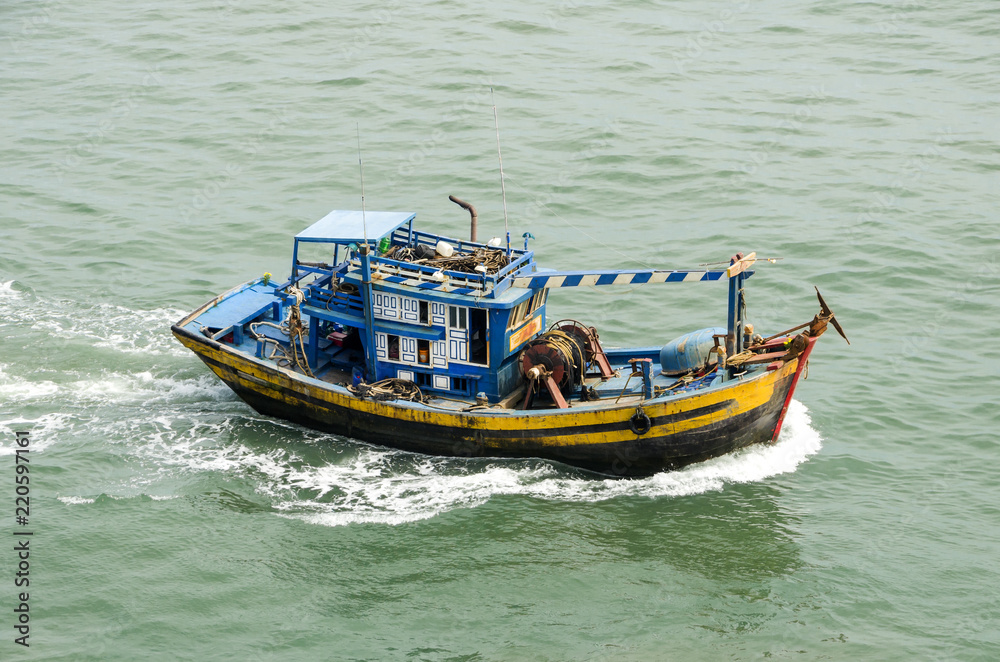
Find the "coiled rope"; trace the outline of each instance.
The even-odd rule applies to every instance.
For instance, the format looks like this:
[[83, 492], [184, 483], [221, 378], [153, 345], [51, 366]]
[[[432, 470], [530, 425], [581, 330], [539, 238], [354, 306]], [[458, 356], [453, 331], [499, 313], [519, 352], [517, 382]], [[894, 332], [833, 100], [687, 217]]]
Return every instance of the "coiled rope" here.
[[361, 398], [369, 398], [376, 401], [402, 400], [425, 403], [427, 398], [413, 381], [396, 378], [388, 378], [371, 384], [362, 383], [355, 386], [347, 384], [347, 389], [353, 394]]
[[485, 267], [487, 274], [494, 274], [506, 267], [511, 261], [502, 250], [483, 248], [477, 248], [467, 253], [458, 253], [448, 258], [439, 257], [427, 258], [420, 258], [418, 252], [415, 248], [399, 246], [394, 246], [385, 254], [387, 258], [400, 261], [405, 261], [437, 268], [466, 273], [475, 274], [477, 266]]
[[541, 336], [545, 342], [560, 351], [564, 357], [568, 358], [573, 369], [572, 382], [583, 386], [585, 373], [585, 367], [583, 363], [585, 359], [585, 350], [580, 347], [578, 339], [565, 332], [555, 329], [551, 329]]
[[[300, 304], [305, 301], [305, 295], [301, 290], [293, 286], [288, 288], [288, 292], [295, 298], [295, 302], [290, 309], [288, 319], [280, 324], [265, 321], [253, 323], [249, 325], [250, 334], [257, 340], [267, 343], [273, 343], [275, 347], [266, 358], [283, 367], [294, 366], [309, 377], [315, 377], [309, 367], [303, 338], [307, 332], [301, 320]], [[269, 326], [277, 329], [289, 338], [289, 350], [282, 346], [277, 340], [258, 334], [256, 330], [261, 326]]]

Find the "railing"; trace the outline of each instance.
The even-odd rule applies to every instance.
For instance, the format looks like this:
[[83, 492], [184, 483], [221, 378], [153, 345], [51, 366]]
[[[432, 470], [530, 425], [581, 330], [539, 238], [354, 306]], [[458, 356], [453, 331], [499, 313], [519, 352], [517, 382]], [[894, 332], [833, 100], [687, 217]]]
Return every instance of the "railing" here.
[[[411, 263], [384, 258], [371, 258], [373, 278], [379, 274], [388, 275], [394, 275], [424, 282], [443, 282], [434, 275], [440, 273], [447, 276], [449, 285], [469, 288], [486, 292], [490, 290], [497, 282], [494, 276], [487, 275], [471, 274]], [[360, 267], [360, 262], [353, 262], [352, 266]]]
[[340, 291], [334, 291], [327, 289], [310, 286], [307, 300], [312, 304], [319, 303], [321, 307], [327, 308], [330, 311], [334, 307], [341, 309], [345, 312], [356, 314], [363, 317], [364, 315], [364, 309], [362, 299], [359, 295], [350, 294]]
[[[449, 287], [467, 288], [476, 292], [481, 296], [488, 293], [509, 276], [530, 263], [534, 252], [517, 249], [512, 249], [510, 263], [495, 274], [472, 274], [382, 257], [370, 257], [373, 276], [380, 274], [397, 276], [422, 282], [437, 283], [443, 282], [437, 274], [446, 275]], [[469, 252], [487, 246], [478, 243], [468, 242], [414, 230], [412, 234], [413, 241], [428, 244], [434, 244], [441, 239], [455, 245], [457, 252]], [[410, 231], [397, 230], [393, 237], [394, 245], [403, 245], [402, 239], [410, 237]], [[350, 263], [352, 272], [360, 269], [360, 259], [352, 259]]]

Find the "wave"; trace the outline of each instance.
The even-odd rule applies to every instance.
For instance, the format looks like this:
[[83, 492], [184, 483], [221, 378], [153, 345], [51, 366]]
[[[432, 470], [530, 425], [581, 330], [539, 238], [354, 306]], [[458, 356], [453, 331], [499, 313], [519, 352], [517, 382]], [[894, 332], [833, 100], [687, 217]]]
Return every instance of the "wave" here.
[[150, 370], [137, 373], [107, 373], [95, 378], [76, 381], [61, 387], [65, 394], [76, 400], [121, 404], [129, 402], [138, 402], [150, 404], [204, 400], [236, 399], [230, 389], [213, 375], [204, 375], [194, 378], [179, 378], [175, 376], [155, 376]]
[[102, 494], [94, 497], [90, 497], [75, 495], [60, 496], [56, 498], [61, 502], [67, 505], [84, 505], [93, 504], [102, 501], [122, 501], [139, 500], [162, 501], [180, 498], [180, 495], [155, 495], [141, 494], [134, 496], [126, 496], [107, 494]]
[[73, 426], [72, 418], [69, 414], [61, 413], [48, 413], [35, 418], [17, 417], [0, 421], [0, 451], [0, 456], [14, 454], [16, 446], [14, 440], [16, 431], [27, 431], [31, 433], [30, 452], [37, 452], [42, 451], [54, 444], [57, 435]]
[[10, 298], [19, 297], [20, 295], [19, 291], [13, 288], [15, 281], [11, 280], [9, 281], [0, 281], [0, 298]]
[[56, 383], [46, 380], [32, 381], [16, 375], [9, 374], [6, 369], [10, 366], [0, 363], [0, 399], [10, 403], [27, 401], [51, 396], [59, 391], [59, 387]]
[[[349, 443], [342, 460], [319, 465], [306, 462], [286, 445], [263, 452], [238, 442], [218, 447], [218, 437], [233, 433], [234, 420], [228, 419], [179, 432], [171, 429], [167, 420], [144, 448], [161, 465], [172, 465], [186, 471], [236, 473], [252, 478], [258, 492], [279, 515], [325, 526], [340, 526], [356, 523], [380, 523], [392, 525], [426, 519], [457, 508], [475, 508], [500, 495], [517, 495], [553, 501], [594, 502], [626, 497], [670, 498], [723, 490], [727, 484], [756, 482], [793, 471], [823, 444], [803, 404], [793, 401], [778, 441], [772, 445], [760, 445], [676, 471], [661, 473], [645, 479], [605, 479], [580, 476], [541, 460], [469, 460], [423, 456]], [[316, 444], [332, 444], [329, 436], [303, 431], [304, 439]]]
[[33, 294], [15, 287], [16, 281], [0, 282], [0, 326], [12, 325], [31, 330], [45, 337], [88, 339], [93, 346], [130, 354], [189, 356], [188, 352], [174, 340], [168, 326], [183, 315], [184, 311], [173, 308], [162, 308], [139, 310], [104, 302], [93, 303], [66, 299], [48, 299], [41, 301]]
[[383, 474], [380, 470], [381, 462], [376, 453], [367, 454], [347, 466], [293, 472], [287, 478], [291, 486], [319, 490], [322, 495], [335, 491], [340, 493], [331, 503], [321, 503], [316, 500], [292, 500], [274, 505], [282, 514], [316, 524], [336, 526], [358, 522], [377, 522], [396, 524], [429, 518], [453, 508], [478, 506], [498, 495], [519, 495], [555, 501], [593, 502], [625, 497], [669, 498], [721, 490], [729, 483], [757, 482], [776, 475], [790, 472], [821, 448], [821, 437], [811, 426], [806, 406], [794, 401], [777, 444], [769, 446], [760, 445], [672, 472], [663, 472], [648, 478], [630, 480], [569, 477], [548, 463], [530, 462], [521, 467], [494, 464], [481, 471], [462, 475], [449, 475], [440, 471], [455, 461], [429, 460], [421, 463], [415, 472]]
[[[9, 365], [0, 364], [0, 397], [9, 402], [24, 404], [32, 401], [55, 404], [96, 405], [114, 405], [140, 402], [150, 404], [158, 404], [204, 400], [235, 400], [235, 396], [227, 386], [212, 375], [203, 375], [193, 378], [154, 375], [153, 371], [144, 371], [136, 373], [108, 372], [92, 377], [59, 383], [46, 379], [33, 380], [8, 372]], [[72, 373], [63, 373], [63, 377], [73, 378]]]

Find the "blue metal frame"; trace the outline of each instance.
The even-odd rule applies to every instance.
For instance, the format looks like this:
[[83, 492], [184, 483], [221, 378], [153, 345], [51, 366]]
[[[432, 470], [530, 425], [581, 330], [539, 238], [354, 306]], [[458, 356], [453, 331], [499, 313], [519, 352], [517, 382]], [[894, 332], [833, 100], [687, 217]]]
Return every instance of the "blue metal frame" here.
[[[375, 332], [373, 320], [371, 289], [371, 266], [370, 249], [369, 245], [364, 245], [359, 252], [361, 260], [362, 278], [361, 296], [363, 304], [365, 321], [365, 346], [366, 372], [370, 380], [375, 380], [377, 374], [375, 342]], [[315, 342], [314, 337], [309, 338]]]
[[741, 342], [745, 320], [743, 318], [744, 299], [743, 290], [745, 279], [754, 272], [742, 272], [729, 279], [726, 351], [729, 357], [741, 351]]
[[[462, 251], [471, 251], [487, 245], [414, 230], [412, 213], [395, 215], [393, 223], [378, 225], [367, 242], [354, 236], [356, 228], [323, 227], [311, 237], [296, 236], [293, 252], [292, 276], [287, 286], [312, 273], [321, 276], [304, 288], [307, 298], [302, 312], [310, 318], [309, 364], [317, 363], [320, 326], [323, 320], [359, 329], [364, 350], [366, 377], [370, 380], [396, 375], [398, 369], [443, 376], [464, 378], [471, 387], [497, 397], [505, 393], [505, 387], [516, 381], [517, 348], [508, 346], [512, 334], [536, 317], [541, 321], [538, 332], [545, 331], [545, 302], [512, 331], [507, 326], [514, 308], [543, 289], [569, 287], [704, 282], [729, 279], [727, 354], [738, 353], [744, 323], [742, 287], [752, 270], [727, 277], [727, 270], [672, 270], [650, 269], [537, 271], [532, 250], [510, 248], [511, 263], [494, 275], [478, 275], [446, 270], [444, 282], [434, 277], [441, 269], [378, 256], [372, 249], [384, 237], [389, 236], [393, 245], [435, 244], [443, 239]], [[384, 333], [433, 342], [448, 338], [448, 324], [433, 324], [430, 319], [423, 323], [374, 319], [373, 292], [383, 292], [431, 303], [486, 310], [487, 365], [449, 360], [446, 368], [378, 359], [375, 334]], [[299, 241], [334, 243], [333, 268], [298, 265]], [[356, 295], [330, 289], [335, 277], [341, 283], [353, 283], [359, 288]], [[339, 265], [341, 246], [348, 249]], [[341, 212], [355, 220], [354, 212]]]

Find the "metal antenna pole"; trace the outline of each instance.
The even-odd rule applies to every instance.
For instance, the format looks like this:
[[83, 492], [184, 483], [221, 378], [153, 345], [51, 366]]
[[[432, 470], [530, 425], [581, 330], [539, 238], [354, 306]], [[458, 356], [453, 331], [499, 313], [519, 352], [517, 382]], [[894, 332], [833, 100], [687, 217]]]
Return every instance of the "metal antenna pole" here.
[[508, 257], [511, 253], [510, 246], [510, 234], [508, 224], [508, 218], [505, 191], [504, 177], [502, 165], [502, 155], [500, 145], [500, 138], [498, 120], [497, 109], [493, 95], [493, 89], [491, 86], [491, 98], [493, 105], [498, 151], [498, 156], [500, 171], [504, 215], [506, 242], [506, 250]]
[[368, 246], [365, 206], [364, 184], [363, 171], [363, 165], [360, 138], [360, 133], [359, 122], [357, 125], [357, 137], [359, 158], [359, 162], [361, 186], [361, 194], [363, 223], [363, 234], [365, 245]]
[[357, 127], [357, 135], [361, 184], [363, 231], [364, 244], [359, 250], [362, 278], [360, 291], [365, 321], [365, 342], [366, 378], [372, 381], [377, 380], [376, 335], [375, 337], [372, 303], [371, 266], [371, 250], [368, 243], [365, 204], [363, 170], [363, 164], [360, 141], [360, 130], [358, 122]]

